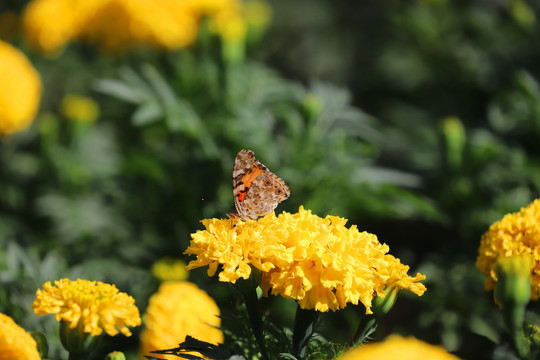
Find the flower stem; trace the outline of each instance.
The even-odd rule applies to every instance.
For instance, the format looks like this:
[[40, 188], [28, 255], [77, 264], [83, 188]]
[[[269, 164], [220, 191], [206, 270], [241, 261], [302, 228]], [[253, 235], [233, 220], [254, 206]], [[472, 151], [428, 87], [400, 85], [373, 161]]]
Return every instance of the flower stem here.
[[309, 341], [309, 338], [313, 335], [314, 331], [314, 327], [316, 322], [318, 318], [318, 312], [314, 310], [305, 310], [299, 307], [298, 305], [296, 313], [293, 335], [293, 350], [294, 354], [298, 359], [302, 359], [305, 356]]
[[250, 321], [252, 330], [260, 350], [262, 359], [265, 360], [269, 359], [267, 355], [264, 339], [261, 327], [261, 318], [260, 313], [258, 307], [258, 300], [256, 290], [251, 291], [242, 293]]
[[366, 338], [374, 332], [376, 328], [376, 323], [377, 317], [373, 314], [367, 314], [362, 317], [359, 324], [356, 332], [354, 336], [353, 343], [354, 345], [358, 345], [364, 342]]
[[263, 334], [261, 326], [261, 318], [258, 306], [257, 288], [260, 282], [261, 276], [261, 272], [253, 266], [251, 276], [247, 279], [239, 279], [235, 285], [242, 295], [248, 314], [252, 330], [261, 353], [261, 358], [265, 360], [269, 359], [266, 348]]

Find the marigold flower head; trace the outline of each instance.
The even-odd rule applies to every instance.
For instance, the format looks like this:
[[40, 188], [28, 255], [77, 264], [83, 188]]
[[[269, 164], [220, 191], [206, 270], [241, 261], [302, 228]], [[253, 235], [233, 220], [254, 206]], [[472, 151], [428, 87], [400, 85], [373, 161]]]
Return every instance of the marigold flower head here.
[[366, 313], [371, 313], [371, 303], [374, 295], [383, 295], [387, 288], [407, 289], [421, 296], [427, 288], [417, 281], [425, 279], [425, 275], [417, 274], [414, 278], [407, 275], [408, 267], [386, 252], [390, 251], [387, 245], [379, 243], [375, 235], [359, 231], [356, 226], [345, 227], [346, 219], [334, 216], [320, 218], [301, 206], [297, 214], [283, 213], [277, 217], [273, 213], [254, 221], [242, 222], [235, 226], [232, 220], [209, 219], [201, 221], [207, 229], [192, 234], [192, 241], [185, 253], [198, 256], [188, 264], [187, 270], [208, 265], [208, 275], [213, 276], [220, 266], [219, 281], [235, 283], [239, 278], [249, 279], [252, 266], [261, 271], [262, 277], [260, 285], [264, 292], [296, 300], [302, 308], [323, 311], [342, 309], [349, 303], [357, 305], [360, 301], [366, 308]]
[[536, 301], [540, 296], [540, 199], [537, 199], [526, 207], [522, 208], [519, 212], [507, 214], [500, 220], [491, 225], [489, 229], [482, 237], [481, 243], [478, 252], [479, 254], [476, 263], [477, 268], [488, 277], [485, 282], [485, 289], [489, 291], [493, 289], [498, 279], [497, 272], [497, 264], [499, 257], [523, 256], [526, 255], [532, 257], [532, 265], [530, 269], [531, 291], [531, 300]]
[[20, 131], [28, 127], [34, 118], [38, 110], [42, 88], [40, 76], [23, 53], [18, 50], [9, 44], [0, 40], [0, 77], [1, 81], [0, 92], [0, 135], [10, 135]]
[[177, 282], [171, 281], [162, 283], [157, 293], [150, 298], [149, 305], [144, 316], [144, 322], [145, 328], [141, 334], [141, 360], [152, 351], [169, 349], [177, 346], [189, 335], [200, 340], [215, 344], [222, 343], [224, 339], [223, 334], [217, 327], [221, 326], [220, 311], [214, 300], [194, 284], [189, 282]]
[[447, 352], [443, 347], [431, 345], [412, 337], [405, 338], [397, 335], [391, 335], [384, 341], [380, 343], [371, 343], [353, 348], [341, 355], [335, 360], [377, 360], [381, 359], [388, 360], [416, 360], [420, 359], [439, 360], [459, 360], [459, 358]]
[[57, 321], [62, 321], [67, 323], [71, 329], [81, 326], [84, 332], [96, 336], [101, 335], [104, 331], [113, 337], [120, 331], [127, 336], [132, 336], [128, 326], [132, 327], [140, 325], [141, 321], [138, 309], [135, 305], [135, 300], [127, 294], [119, 291], [114, 285], [99, 282], [78, 279], [74, 281], [66, 278], [52, 282], [48, 282], [43, 285], [43, 289], [38, 289], [33, 305], [34, 312], [38, 315], [54, 314]]
[[12, 318], [0, 312], [0, 359], [5, 360], [40, 360], [41, 358], [38, 352], [36, 343], [32, 336], [14, 322]]

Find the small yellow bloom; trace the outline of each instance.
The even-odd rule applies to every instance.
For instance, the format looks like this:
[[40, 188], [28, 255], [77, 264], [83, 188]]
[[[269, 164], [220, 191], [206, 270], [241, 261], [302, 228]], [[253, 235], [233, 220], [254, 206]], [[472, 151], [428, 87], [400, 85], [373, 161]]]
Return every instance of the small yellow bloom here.
[[349, 303], [357, 305], [360, 301], [366, 308], [366, 313], [371, 313], [371, 302], [375, 295], [383, 295], [387, 288], [407, 289], [420, 296], [427, 289], [419, 282], [426, 277], [418, 273], [414, 278], [407, 275], [409, 267], [401, 264], [399, 260], [388, 254], [389, 246], [379, 243], [375, 235], [359, 231], [356, 226], [345, 227], [346, 219], [333, 216], [321, 218], [301, 207], [297, 214], [283, 213], [277, 217], [273, 213], [255, 221], [241, 222], [235, 227], [233, 220], [208, 219], [202, 221], [206, 229], [192, 234], [192, 241], [185, 253], [198, 256], [188, 264], [187, 270], [208, 265], [208, 276], [214, 275], [220, 265], [219, 281], [235, 283], [239, 278], [249, 279], [252, 266], [261, 271], [262, 277], [260, 285], [264, 292], [295, 299], [302, 308], [323, 311], [342, 309]]
[[95, 122], [99, 115], [99, 105], [91, 98], [84, 96], [72, 94], [67, 94], [63, 99], [60, 107], [60, 111], [64, 116], [70, 120], [77, 122], [87, 123], [91, 123]]
[[200, 340], [215, 344], [222, 343], [224, 339], [223, 334], [217, 327], [221, 326], [220, 311], [214, 300], [194, 284], [189, 282], [171, 282], [162, 283], [157, 293], [151, 297], [144, 319], [145, 328], [141, 334], [141, 360], [152, 351], [170, 349], [178, 346], [189, 335]]
[[4, 314], [0, 313], [0, 360], [39, 360], [41, 359], [38, 352], [36, 343], [32, 336], [14, 322], [12, 318]]
[[485, 282], [485, 289], [489, 291], [493, 289], [498, 279], [497, 268], [497, 264], [500, 257], [522, 256], [526, 255], [532, 257], [532, 265], [529, 270], [531, 286], [531, 300], [536, 301], [540, 296], [540, 199], [537, 199], [527, 206], [523, 208], [518, 212], [505, 215], [502, 220], [498, 221], [491, 225], [488, 231], [483, 235], [478, 252], [479, 254], [476, 263], [477, 268], [488, 277]]
[[431, 345], [412, 337], [405, 338], [395, 335], [389, 337], [384, 341], [380, 343], [371, 343], [353, 348], [337, 358], [336, 360], [416, 360], [420, 359], [439, 360], [459, 360], [459, 358], [447, 352], [443, 347]]
[[188, 273], [186, 269], [186, 263], [181, 260], [177, 260], [170, 258], [166, 257], [161, 259], [153, 264], [151, 271], [153, 275], [157, 278], [162, 281], [185, 281], [188, 277]]
[[37, 113], [41, 96], [42, 87], [40, 77], [24, 54], [6, 42], [0, 41], [0, 135], [9, 135], [21, 131], [30, 125]]
[[83, 332], [96, 336], [101, 335], [104, 331], [113, 337], [120, 332], [129, 337], [131, 333], [127, 326], [133, 327], [140, 325], [141, 321], [138, 309], [133, 298], [125, 293], [121, 292], [113, 285], [100, 282], [79, 279], [75, 281], [67, 279], [62, 279], [57, 281], [44, 283], [43, 288], [38, 290], [33, 305], [34, 312], [38, 315], [54, 314], [57, 321], [62, 321], [68, 324], [70, 329], [82, 328]]

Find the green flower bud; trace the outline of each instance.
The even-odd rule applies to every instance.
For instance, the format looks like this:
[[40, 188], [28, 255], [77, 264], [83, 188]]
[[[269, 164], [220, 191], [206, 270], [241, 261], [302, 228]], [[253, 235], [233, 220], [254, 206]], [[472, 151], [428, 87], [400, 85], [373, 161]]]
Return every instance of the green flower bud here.
[[115, 351], [110, 353], [106, 356], [105, 360], [126, 360], [126, 358], [124, 354], [121, 352]]
[[309, 119], [314, 119], [320, 116], [323, 109], [323, 105], [322, 101], [318, 95], [311, 93], [306, 95], [302, 101], [302, 106], [304, 111]]
[[523, 307], [528, 304], [531, 294], [531, 288], [530, 281], [532, 261], [531, 256], [513, 256], [509, 257], [502, 257], [497, 260], [497, 265], [496, 269], [498, 280], [495, 289], [495, 296], [497, 304], [504, 310], [507, 307], [511, 307], [518, 306]]
[[48, 354], [49, 348], [48, 342], [45, 336], [42, 332], [30, 332], [30, 334], [36, 342], [37, 346], [37, 349], [41, 358], [46, 358]]
[[372, 308], [373, 314], [377, 317], [383, 316], [389, 312], [396, 302], [398, 293], [399, 293], [399, 289], [395, 288], [385, 289], [385, 294], [382, 296], [376, 296], [373, 300], [372, 304]]

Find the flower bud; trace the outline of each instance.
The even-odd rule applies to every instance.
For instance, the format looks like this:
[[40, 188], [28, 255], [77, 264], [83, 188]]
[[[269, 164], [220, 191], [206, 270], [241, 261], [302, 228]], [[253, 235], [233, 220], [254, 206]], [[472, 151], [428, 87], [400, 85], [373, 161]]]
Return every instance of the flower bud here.
[[48, 342], [45, 336], [42, 332], [30, 332], [30, 334], [34, 340], [35, 340], [37, 345], [37, 349], [41, 358], [46, 358], [48, 354], [49, 348]]
[[373, 314], [377, 317], [383, 316], [389, 312], [395, 303], [397, 299], [397, 295], [400, 289], [397, 288], [391, 288], [385, 290], [384, 296], [378, 296], [374, 297], [372, 304], [372, 308]]
[[126, 360], [126, 359], [125, 355], [121, 352], [115, 351], [113, 351], [106, 356], [105, 360]]
[[531, 294], [530, 281], [532, 260], [530, 256], [512, 256], [510, 257], [500, 257], [497, 262], [496, 270], [498, 278], [497, 284], [495, 288], [495, 296], [497, 304], [502, 308], [516, 306], [524, 306], [529, 302]]

